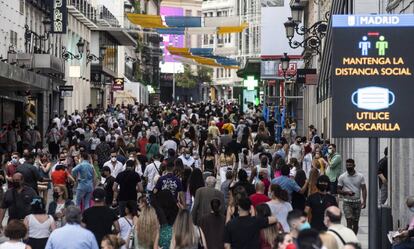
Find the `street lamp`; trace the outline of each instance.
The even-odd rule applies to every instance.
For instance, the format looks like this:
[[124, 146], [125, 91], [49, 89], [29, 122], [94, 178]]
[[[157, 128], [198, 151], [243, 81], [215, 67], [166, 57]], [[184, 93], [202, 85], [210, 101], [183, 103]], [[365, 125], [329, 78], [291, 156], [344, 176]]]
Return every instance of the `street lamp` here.
[[291, 13], [293, 21], [293, 22], [297, 23], [301, 23], [302, 19], [303, 12], [304, 10], [304, 6], [297, 2], [296, 2], [292, 5], [291, 6]]
[[78, 49], [78, 53], [81, 55], [83, 54], [84, 50], [85, 43], [84, 42], [81, 37], [76, 45]]
[[289, 67], [290, 59], [288, 55], [286, 54], [288, 53], [284, 53], [284, 56], [279, 60], [281, 60], [281, 64], [282, 70], [284, 74], [285, 76], [286, 74], [286, 73]]
[[90, 50], [87, 50], [86, 59], [86, 61], [87, 59], [86, 64], [88, 64], [93, 61], [98, 61], [100, 62], [104, 60], [104, 55], [103, 55], [100, 57], [96, 56], [96, 55], [91, 53]]
[[80, 38], [76, 45], [78, 50], [78, 54], [76, 55], [72, 53], [69, 51], [67, 51], [66, 47], [63, 46], [62, 49], [63, 50], [62, 54], [62, 58], [66, 61], [75, 59], [77, 60], [81, 60], [83, 55], [84, 49], [85, 44], [82, 38]]
[[[304, 26], [299, 27], [299, 25], [302, 21], [302, 19], [304, 8], [300, 3], [296, 2], [291, 6], [291, 13], [292, 17], [289, 17], [287, 22], [284, 23], [287, 38], [289, 42], [289, 46], [294, 49], [301, 47], [306, 49], [310, 49], [317, 54], [320, 54], [320, 50], [319, 50], [322, 40], [325, 36], [327, 31], [328, 26], [329, 12], [325, 12], [325, 19], [317, 22], [308, 28]], [[305, 37], [301, 42], [293, 40], [295, 33], [301, 36]]]
[[292, 17], [289, 17], [287, 22], [284, 23], [285, 28], [286, 32], [286, 37], [290, 40], [294, 37], [295, 33], [296, 24]]

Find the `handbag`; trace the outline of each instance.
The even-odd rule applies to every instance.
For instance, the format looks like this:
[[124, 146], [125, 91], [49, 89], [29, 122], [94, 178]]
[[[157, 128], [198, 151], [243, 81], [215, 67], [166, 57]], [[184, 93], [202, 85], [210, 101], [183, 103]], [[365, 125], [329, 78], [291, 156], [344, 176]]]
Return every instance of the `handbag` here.
[[135, 226], [134, 224], [131, 228], [131, 231], [129, 235], [129, 241], [127, 246], [126, 244], [127, 248], [128, 249], [134, 249], [135, 247]]

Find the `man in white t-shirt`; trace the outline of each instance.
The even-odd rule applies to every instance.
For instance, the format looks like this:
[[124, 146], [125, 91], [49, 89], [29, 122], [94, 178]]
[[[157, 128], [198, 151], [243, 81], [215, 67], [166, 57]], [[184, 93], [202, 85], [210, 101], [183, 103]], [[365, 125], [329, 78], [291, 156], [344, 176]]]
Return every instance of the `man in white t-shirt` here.
[[109, 161], [105, 162], [103, 166], [108, 166], [111, 170], [111, 174], [115, 179], [119, 173], [122, 172], [123, 166], [123, 164], [117, 160], [117, 153], [115, 152], [111, 152], [111, 158]]
[[167, 153], [169, 149], [174, 149], [172, 150], [177, 151], [177, 143], [169, 137], [168, 138], [167, 136], [165, 141], [160, 148], [160, 152], [165, 156], [167, 156]]
[[159, 155], [154, 155], [153, 158], [152, 162], [147, 165], [144, 172], [143, 176], [147, 181], [147, 188], [146, 186], [147, 191], [152, 192], [155, 186], [157, 179], [160, 175], [161, 169], [161, 163], [159, 160]]
[[291, 144], [289, 149], [288, 160], [290, 161], [291, 158], [296, 158], [300, 163], [302, 160], [302, 152], [301, 139], [298, 135], [298, 137], [296, 137], [295, 143]]

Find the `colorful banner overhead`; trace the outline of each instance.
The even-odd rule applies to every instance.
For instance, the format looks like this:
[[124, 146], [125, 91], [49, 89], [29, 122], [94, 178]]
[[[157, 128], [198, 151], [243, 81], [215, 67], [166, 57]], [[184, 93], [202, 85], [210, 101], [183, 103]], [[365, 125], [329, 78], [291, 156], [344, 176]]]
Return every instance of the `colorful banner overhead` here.
[[167, 49], [171, 55], [179, 56], [184, 58], [191, 59], [197, 64], [215, 67], [221, 67], [233, 69], [239, 69], [237, 60], [230, 58], [219, 56], [213, 54], [213, 49], [209, 48], [180, 48], [168, 46]]

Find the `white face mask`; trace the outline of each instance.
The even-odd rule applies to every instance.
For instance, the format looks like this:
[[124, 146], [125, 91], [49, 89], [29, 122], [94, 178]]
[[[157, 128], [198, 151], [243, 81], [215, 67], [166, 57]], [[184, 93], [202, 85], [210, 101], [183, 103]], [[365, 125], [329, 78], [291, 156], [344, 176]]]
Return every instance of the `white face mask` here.
[[332, 149], [328, 149], [328, 153], [331, 154], [333, 153], [333, 150]]
[[111, 157], [111, 161], [114, 162], [118, 161], [117, 160], [117, 158], [115, 157]]

